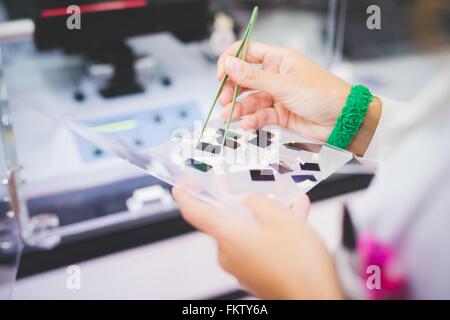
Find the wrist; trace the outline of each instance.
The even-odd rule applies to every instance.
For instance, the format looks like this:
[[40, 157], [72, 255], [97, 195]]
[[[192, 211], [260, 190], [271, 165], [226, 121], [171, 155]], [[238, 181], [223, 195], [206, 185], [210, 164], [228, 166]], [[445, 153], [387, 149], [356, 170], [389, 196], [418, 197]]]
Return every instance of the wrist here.
[[326, 142], [328, 144], [335, 147], [348, 150], [359, 156], [363, 155], [367, 149], [372, 139], [379, 121], [381, 113], [381, 101], [372, 95], [369, 89], [362, 85], [353, 85], [344, 106]]
[[370, 104], [367, 112], [364, 118], [364, 120], [360, 128], [348, 148], [348, 150], [358, 156], [363, 156], [371, 142], [374, 135], [376, 131], [380, 118], [381, 118], [382, 106], [381, 100], [377, 97], [373, 97], [373, 99]]

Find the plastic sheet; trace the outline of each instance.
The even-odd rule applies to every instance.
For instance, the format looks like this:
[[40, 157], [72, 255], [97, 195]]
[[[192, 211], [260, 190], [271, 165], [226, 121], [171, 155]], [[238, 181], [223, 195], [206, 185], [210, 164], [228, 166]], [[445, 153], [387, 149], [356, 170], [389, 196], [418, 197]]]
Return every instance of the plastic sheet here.
[[[287, 205], [291, 204], [298, 196], [307, 192], [341, 167], [354, 156], [350, 153], [307, 138], [285, 129], [277, 126], [267, 126], [260, 130], [244, 131], [240, 128], [239, 122], [233, 122], [226, 140], [222, 148], [223, 131], [225, 124], [219, 120], [213, 120], [205, 132], [200, 143], [198, 139], [199, 133], [178, 136], [151, 151], [149, 157], [155, 160], [165, 168], [168, 175], [162, 177], [164, 181], [185, 189], [199, 196], [206, 196], [228, 206], [238, 206], [242, 198], [252, 193], [262, 193]], [[148, 172], [152, 174], [151, 168]]]

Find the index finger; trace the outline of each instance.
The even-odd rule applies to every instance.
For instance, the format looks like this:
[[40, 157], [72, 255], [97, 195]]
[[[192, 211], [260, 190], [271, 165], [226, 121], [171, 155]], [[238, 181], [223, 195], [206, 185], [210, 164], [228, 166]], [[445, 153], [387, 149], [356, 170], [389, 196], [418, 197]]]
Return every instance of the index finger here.
[[[251, 63], [260, 64], [264, 61], [265, 55], [273, 49], [274, 46], [258, 42], [249, 41], [248, 46], [247, 53], [245, 61]], [[231, 56], [235, 56], [236, 52], [243, 41], [237, 41], [222, 53], [218, 60], [217, 65], [217, 75], [220, 80], [224, 77], [225, 73], [225, 63], [226, 57]]]

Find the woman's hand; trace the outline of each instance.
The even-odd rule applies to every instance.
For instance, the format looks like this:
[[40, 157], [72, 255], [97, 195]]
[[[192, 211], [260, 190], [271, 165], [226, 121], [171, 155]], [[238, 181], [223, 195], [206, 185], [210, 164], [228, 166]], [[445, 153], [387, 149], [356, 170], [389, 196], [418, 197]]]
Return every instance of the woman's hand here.
[[[246, 62], [233, 57], [240, 43], [238, 42], [225, 51], [219, 59], [217, 75], [220, 80], [228, 73], [229, 79], [223, 90], [219, 101], [225, 107], [221, 115], [226, 119], [231, 109], [231, 103], [235, 84], [239, 84], [242, 89], [240, 93], [251, 90], [258, 90], [244, 97], [237, 102], [232, 120], [245, 116], [240, 125], [245, 129], [259, 128], [271, 124], [276, 124], [312, 138], [325, 142], [333, 129], [337, 119], [345, 104], [350, 91], [351, 85], [302, 55], [293, 49], [254, 42], [249, 43]], [[349, 149], [357, 155], [363, 155], [369, 144], [377, 126], [381, 112], [381, 104], [378, 98], [374, 98], [363, 124]], [[258, 64], [261, 68], [251, 65]]]
[[263, 196], [252, 196], [246, 199], [244, 204], [254, 215], [254, 219], [242, 216], [235, 213], [222, 211], [196, 199], [182, 190], [174, 188], [173, 195], [179, 206], [183, 216], [187, 221], [199, 229], [213, 236], [218, 245], [218, 257], [220, 265], [228, 272], [235, 276], [244, 288], [259, 297], [267, 299], [337, 299], [342, 297], [331, 257], [319, 238], [306, 222], [306, 218], [310, 205], [306, 195], [290, 210]]

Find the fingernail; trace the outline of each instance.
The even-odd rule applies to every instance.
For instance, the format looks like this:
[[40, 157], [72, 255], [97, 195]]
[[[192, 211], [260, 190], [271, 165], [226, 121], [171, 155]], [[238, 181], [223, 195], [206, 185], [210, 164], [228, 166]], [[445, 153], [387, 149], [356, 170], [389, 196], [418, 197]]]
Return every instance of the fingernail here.
[[217, 68], [217, 77], [220, 81], [221, 76], [220, 78], [221, 74], [221, 68]]
[[245, 116], [241, 122], [241, 128], [245, 130], [251, 129], [256, 125], [254, 124], [256, 119], [255, 118], [253, 115], [247, 115], [246, 118]]
[[227, 71], [230, 73], [231, 73], [235, 74], [239, 72], [241, 62], [236, 58], [231, 56], [227, 57], [227, 58], [225, 63]]
[[221, 113], [221, 117], [225, 119], [226, 119], [227, 115], [227, 110], [228, 109], [224, 108]]
[[222, 93], [219, 98], [219, 102], [221, 106], [222, 105], [224, 108], [228, 103], [228, 102], [224, 93], [222, 91]]

